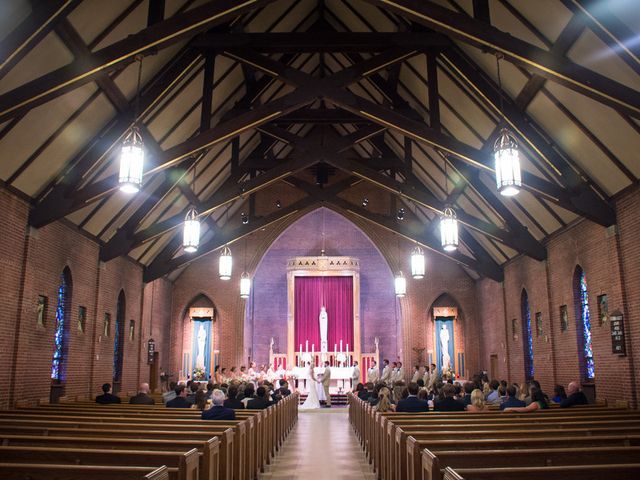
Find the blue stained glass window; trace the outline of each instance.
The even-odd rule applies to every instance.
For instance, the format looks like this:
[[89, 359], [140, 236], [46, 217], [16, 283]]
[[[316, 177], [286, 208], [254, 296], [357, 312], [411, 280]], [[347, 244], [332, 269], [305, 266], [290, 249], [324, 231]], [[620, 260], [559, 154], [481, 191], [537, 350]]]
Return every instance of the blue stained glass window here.
[[70, 300], [70, 288], [68, 275], [66, 271], [61, 275], [61, 282], [58, 289], [56, 312], [56, 324], [54, 336], [54, 350], [51, 371], [51, 377], [53, 380], [60, 381], [64, 380], [64, 366], [66, 350], [66, 332], [68, 329], [68, 312]]
[[123, 368], [124, 346], [125, 316], [125, 308], [126, 304], [124, 292], [122, 290], [118, 297], [115, 328], [114, 345], [113, 370], [113, 381], [117, 382], [121, 381]]
[[590, 318], [589, 302], [585, 272], [581, 268], [577, 272], [578, 276], [579, 304], [580, 324], [582, 331], [582, 354], [584, 362], [584, 373], [587, 379], [595, 379], [595, 364], [593, 355]]
[[534, 379], [534, 368], [533, 345], [531, 325], [531, 317], [527, 291], [523, 289], [521, 297], [521, 303], [522, 319], [524, 360], [525, 378], [528, 381]]

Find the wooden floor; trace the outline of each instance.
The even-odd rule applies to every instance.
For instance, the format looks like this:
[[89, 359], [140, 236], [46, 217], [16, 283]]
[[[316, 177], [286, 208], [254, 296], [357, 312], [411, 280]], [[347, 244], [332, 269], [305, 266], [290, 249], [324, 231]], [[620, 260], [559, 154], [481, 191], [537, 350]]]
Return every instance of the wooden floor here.
[[260, 478], [265, 479], [309, 479], [314, 480], [345, 479], [374, 480], [375, 476], [364, 455], [348, 421], [347, 408], [334, 408], [309, 411], [300, 411], [298, 422], [288, 437], [274, 462]]

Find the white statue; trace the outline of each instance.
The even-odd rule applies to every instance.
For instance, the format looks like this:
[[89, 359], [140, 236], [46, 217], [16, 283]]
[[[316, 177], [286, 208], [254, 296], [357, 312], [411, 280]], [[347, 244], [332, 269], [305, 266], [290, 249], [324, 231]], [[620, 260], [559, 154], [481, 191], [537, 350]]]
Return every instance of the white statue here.
[[200, 324], [197, 336], [198, 346], [198, 351], [196, 359], [196, 367], [203, 368], [205, 367], [204, 362], [205, 364], [204, 356], [205, 352], [206, 332], [203, 325], [203, 321], [198, 323]]
[[442, 355], [442, 371], [450, 369], [451, 359], [449, 353], [449, 345], [450, 337], [449, 332], [445, 324], [443, 323], [439, 334], [440, 338]]
[[327, 339], [328, 317], [326, 310], [324, 306], [321, 307], [319, 318], [320, 326], [321, 347], [320, 351], [324, 353], [328, 351]]

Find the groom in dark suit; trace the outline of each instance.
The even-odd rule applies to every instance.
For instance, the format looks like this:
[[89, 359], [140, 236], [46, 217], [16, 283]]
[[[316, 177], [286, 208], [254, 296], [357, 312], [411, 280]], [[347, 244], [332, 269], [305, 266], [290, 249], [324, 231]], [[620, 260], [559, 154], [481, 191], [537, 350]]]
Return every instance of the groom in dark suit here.
[[414, 413], [427, 412], [429, 409], [427, 400], [422, 400], [417, 397], [419, 389], [418, 384], [413, 382], [408, 385], [409, 396], [405, 399], [399, 401], [396, 408], [396, 412], [409, 412]]

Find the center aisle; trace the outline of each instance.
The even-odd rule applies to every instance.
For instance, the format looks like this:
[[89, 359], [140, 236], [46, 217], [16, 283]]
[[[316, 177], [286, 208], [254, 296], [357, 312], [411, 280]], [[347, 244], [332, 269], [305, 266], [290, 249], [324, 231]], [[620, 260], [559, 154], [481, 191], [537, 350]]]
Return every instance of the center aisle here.
[[285, 441], [282, 449], [260, 479], [301, 479], [308, 478], [313, 480], [332, 479], [341, 479], [372, 480], [376, 477], [366, 459], [358, 441], [349, 423], [347, 407], [307, 411], [300, 411], [298, 422]]

